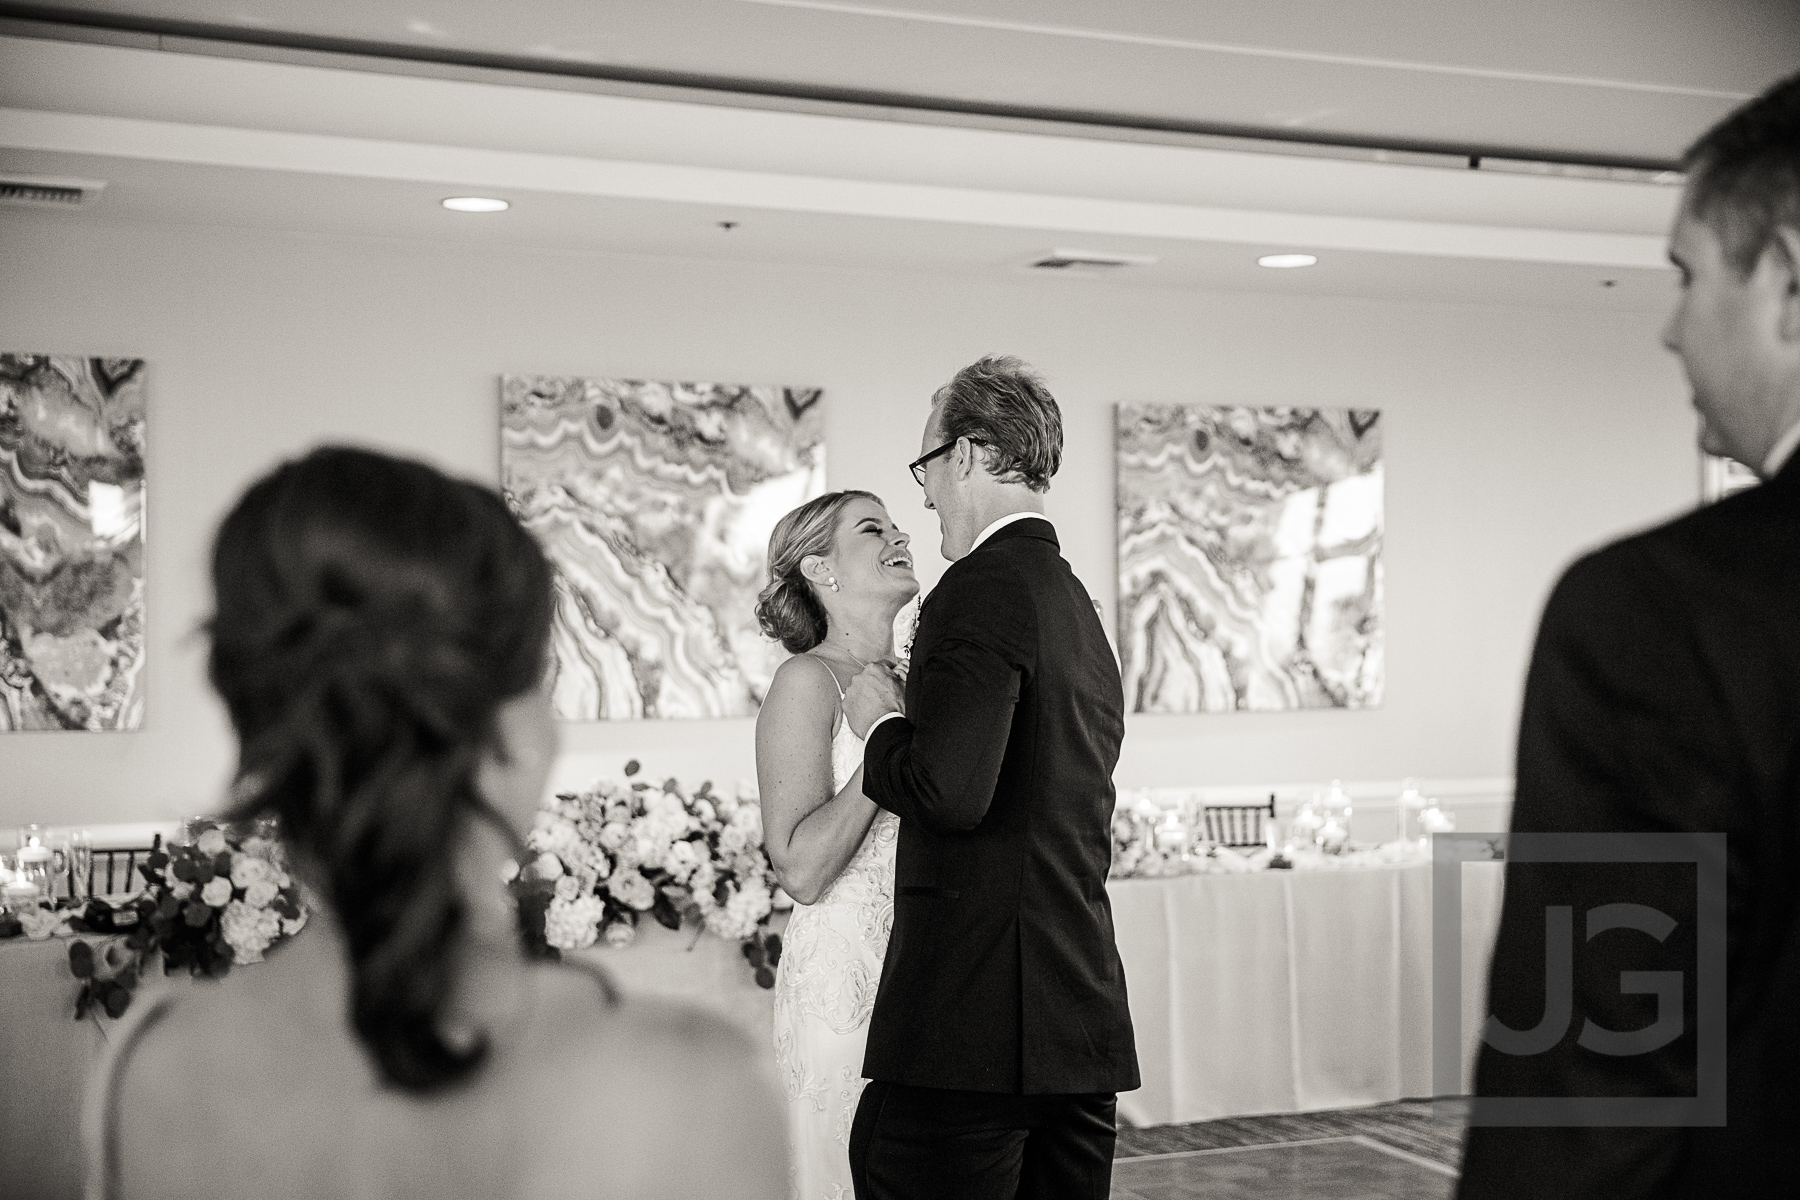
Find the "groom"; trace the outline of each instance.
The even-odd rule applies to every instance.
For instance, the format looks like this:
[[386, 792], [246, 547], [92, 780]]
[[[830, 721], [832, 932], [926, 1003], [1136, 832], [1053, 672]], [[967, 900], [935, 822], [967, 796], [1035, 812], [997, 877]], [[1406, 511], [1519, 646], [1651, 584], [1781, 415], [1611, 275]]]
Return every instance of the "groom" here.
[[941, 523], [943, 556], [953, 562], [920, 612], [904, 696], [889, 669], [876, 663], [856, 678], [843, 705], [853, 731], [867, 737], [863, 791], [900, 818], [893, 928], [868, 1033], [862, 1093], [848, 1147], [858, 1200], [1047, 1197], [1105, 1200], [1109, 1193], [1117, 1092], [1139, 1086], [1133, 1035], [1105, 883], [1110, 862], [1113, 773], [1124, 729], [1120, 673], [1091, 598], [1063, 558], [1041, 499], [1062, 458], [1059, 408], [1039, 378], [1017, 358], [982, 358], [936, 393], [914, 474]]

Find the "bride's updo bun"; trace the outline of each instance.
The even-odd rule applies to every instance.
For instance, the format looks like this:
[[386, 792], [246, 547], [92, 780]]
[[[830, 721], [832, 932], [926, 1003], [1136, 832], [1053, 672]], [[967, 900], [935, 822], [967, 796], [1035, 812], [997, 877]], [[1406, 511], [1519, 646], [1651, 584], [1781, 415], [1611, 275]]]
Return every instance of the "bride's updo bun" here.
[[778, 521], [771, 535], [768, 552], [769, 582], [759, 595], [755, 611], [761, 629], [791, 653], [803, 653], [822, 643], [828, 630], [827, 615], [811, 583], [802, 575], [801, 565], [806, 556], [828, 556], [835, 548], [836, 528], [842, 511], [853, 499], [864, 498], [880, 502], [880, 498], [867, 491], [847, 490], [824, 494], [793, 509]]

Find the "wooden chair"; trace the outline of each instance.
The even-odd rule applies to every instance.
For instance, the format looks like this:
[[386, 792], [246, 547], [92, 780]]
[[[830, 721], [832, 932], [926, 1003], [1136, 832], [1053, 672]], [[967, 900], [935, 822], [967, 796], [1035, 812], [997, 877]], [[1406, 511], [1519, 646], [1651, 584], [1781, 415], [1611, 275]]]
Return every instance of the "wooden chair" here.
[[1275, 819], [1275, 796], [1271, 794], [1267, 804], [1251, 805], [1208, 805], [1203, 808], [1206, 838], [1215, 843], [1234, 848], [1261, 847], [1265, 842], [1264, 823]]
[[94, 848], [87, 880], [74, 879], [69, 882], [76, 898], [136, 893], [146, 886], [143, 877], [137, 868], [149, 858], [156, 847], [127, 847], [123, 848]]

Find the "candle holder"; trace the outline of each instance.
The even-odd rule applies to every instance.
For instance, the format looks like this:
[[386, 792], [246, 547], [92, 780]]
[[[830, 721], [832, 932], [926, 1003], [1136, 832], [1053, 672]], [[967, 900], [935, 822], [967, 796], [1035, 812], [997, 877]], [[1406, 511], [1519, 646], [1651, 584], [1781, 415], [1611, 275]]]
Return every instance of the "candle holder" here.
[[1410, 814], [1423, 808], [1425, 802], [1417, 786], [1416, 780], [1410, 777], [1404, 780], [1402, 791], [1396, 801], [1396, 841], [1404, 843], [1410, 839], [1412, 823]]
[[1456, 824], [1454, 815], [1443, 811], [1440, 807], [1437, 800], [1434, 798], [1429, 800], [1419, 815], [1420, 836], [1418, 842], [1421, 849], [1429, 851], [1431, 834], [1454, 832]]
[[48, 896], [50, 877], [48, 862], [29, 857], [21, 863], [19, 853], [9, 858], [0, 857], [0, 907], [13, 914], [38, 906], [40, 900]]
[[1156, 850], [1163, 854], [1175, 853], [1183, 863], [1190, 860], [1192, 853], [1192, 829], [1181, 817], [1180, 808], [1170, 808], [1153, 830], [1153, 843]]

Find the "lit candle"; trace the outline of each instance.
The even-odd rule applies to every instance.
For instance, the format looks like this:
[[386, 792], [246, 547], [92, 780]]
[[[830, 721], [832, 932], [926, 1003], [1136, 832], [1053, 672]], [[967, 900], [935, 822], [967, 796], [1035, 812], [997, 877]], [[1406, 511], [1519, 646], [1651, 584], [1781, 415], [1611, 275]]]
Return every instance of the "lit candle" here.
[[1156, 828], [1156, 843], [1159, 849], [1174, 849], [1182, 847], [1187, 839], [1187, 829], [1179, 820], [1176, 811], [1170, 810]]
[[51, 849], [40, 844], [34, 837], [30, 844], [20, 849], [17, 856], [21, 865], [28, 863], [40, 864], [49, 862], [54, 857]]
[[9, 907], [34, 903], [38, 895], [38, 889], [35, 884], [22, 880], [13, 880], [5, 884], [3, 890], [4, 899]]
[[1442, 811], [1436, 802], [1432, 801], [1420, 814], [1419, 821], [1421, 829], [1425, 834], [1454, 832], [1455, 821], [1453, 816]]

